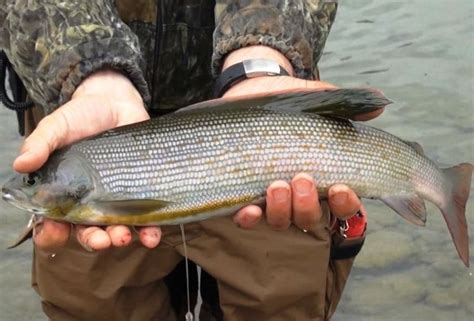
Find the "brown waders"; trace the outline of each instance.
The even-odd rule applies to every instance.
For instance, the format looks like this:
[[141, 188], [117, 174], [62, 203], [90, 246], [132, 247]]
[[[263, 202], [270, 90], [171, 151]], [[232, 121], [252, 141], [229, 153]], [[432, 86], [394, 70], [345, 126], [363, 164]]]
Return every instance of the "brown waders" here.
[[[330, 260], [332, 239], [336, 233], [330, 227], [328, 206], [323, 202], [323, 218], [315, 228], [306, 232], [292, 226], [286, 231], [274, 231], [263, 220], [253, 230], [244, 230], [235, 225], [229, 216], [185, 225], [188, 257], [216, 279], [221, 310], [225, 320], [260, 320], [328, 320], [334, 312], [351, 269], [353, 257]], [[165, 284], [164, 279], [183, 259], [184, 248], [179, 226], [163, 227], [162, 241], [156, 249], [145, 249], [136, 238], [130, 246], [95, 252], [85, 251], [72, 236], [66, 247], [53, 254], [35, 248], [33, 268], [33, 286], [41, 296], [44, 311], [51, 320], [60, 321], [86, 320], [95, 321], [123, 321], [178, 320], [170, 304], [169, 287], [173, 287], [173, 282]], [[26, 128], [28, 134], [36, 121], [35, 108], [26, 113]], [[201, 321], [216, 320], [203, 315]], [[183, 286], [182, 294], [187, 290]]]

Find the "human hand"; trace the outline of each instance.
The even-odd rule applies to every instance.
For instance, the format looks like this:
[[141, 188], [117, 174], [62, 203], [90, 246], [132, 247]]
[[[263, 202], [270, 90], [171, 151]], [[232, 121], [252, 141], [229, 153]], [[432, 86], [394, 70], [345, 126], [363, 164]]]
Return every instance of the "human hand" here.
[[[40, 121], [37, 127], [25, 141], [18, 156], [13, 165], [16, 171], [24, 173], [35, 171], [43, 165], [54, 150], [84, 138], [95, 135], [109, 129], [128, 124], [145, 120], [149, 118], [140, 95], [128, 78], [117, 72], [109, 70], [103, 70], [95, 73], [84, 80], [76, 90], [71, 100]], [[130, 243], [132, 239], [132, 234], [127, 226], [108, 226], [105, 230], [95, 226], [85, 226], [77, 225], [74, 230], [78, 241], [87, 249], [99, 250], [114, 246], [124, 246]], [[35, 227], [34, 241], [39, 248], [49, 251], [53, 251], [63, 246], [68, 239], [71, 232], [71, 225], [46, 219]], [[139, 238], [146, 247], [152, 248], [158, 245], [162, 233], [158, 227], [146, 227], [139, 230]]]
[[[309, 174], [301, 173], [294, 177], [290, 183], [283, 181], [275, 181], [268, 187], [266, 195], [266, 220], [275, 230], [286, 230], [292, 222], [301, 229], [307, 230], [313, 227], [321, 218], [322, 214], [317, 189], [317, 183]], [[224, 97], [233, 97], [237, 96], [288, 90], [289, 91], [315, 89], [335, 89], [334, 85], [319, 81], [313, 81], [284, 76], [268, 76], [248, 79], [238, 83], [232, 87], [225, 93]], [[350, 218], [360, 210], [365, 211], [356, 193], [344, 184], [336, 184], [328, 190], [328, 204], [332, 214], [343, 220]], [[233, 52], [225, 59], [224, 69], [245, 59], [265, 58], [275, 60], [292, 75], [294, 70], [288, 60], [276, 50], [261, 46], [246, 47]], [[244, 228], [252, 228], [259, 222], [262, 216], [262, 210], [259, 206], [250, 205], [240, 210], [234, 217], [234, 222]], [[356, 116], [354, 120], [367, 120], [378, 116], [383, 112], [383, 108], [373, 112]]]

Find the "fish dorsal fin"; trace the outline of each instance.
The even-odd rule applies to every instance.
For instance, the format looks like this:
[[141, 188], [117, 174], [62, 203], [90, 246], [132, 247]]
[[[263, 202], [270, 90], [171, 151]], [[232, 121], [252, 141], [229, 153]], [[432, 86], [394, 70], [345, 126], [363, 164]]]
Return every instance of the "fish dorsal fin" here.
[[408, 145], [412, 147], [417, 153], [421, 155], [425, 155], [424, 151], [422, 147], [419, 143], [412, 141], [405, 141], [407, 140], [403, 141]]
[[163, 208], [171, 203], [167, 201], [154, 199], [123, 199], [119, 200], [98, 200], [94, 201], [91, 205], [97, 210], [103, 213], [111, 213], [115, 215], [143, 215], [148, 214]]
[[391, 208], [401, 216], [410, 222], [416, 225], [420, 226], [424, 226], [426, 222], [427, 215], [424, 201], [418, 196], [414, 194], [408, 197], [402, 197], [396, 196], [386, 197], [381, 199], [385, 204]]
[[251, 95], [227, 98], [222, 98], [203, 102], [180, 109], [178, 112], [186, 112], [200, 110], [207, 110], [215, 108], [226, 109], [259, 108], [291, 112], [298, 112], [315, 113], [323, 115], [346, 118], [373, 111], [381, 108], [391, 103], [389, 99], [384, 96], [382, 92], [371, 88], [348, 88], [344, 89], [305, 90], [278, 92], [268, 95]]

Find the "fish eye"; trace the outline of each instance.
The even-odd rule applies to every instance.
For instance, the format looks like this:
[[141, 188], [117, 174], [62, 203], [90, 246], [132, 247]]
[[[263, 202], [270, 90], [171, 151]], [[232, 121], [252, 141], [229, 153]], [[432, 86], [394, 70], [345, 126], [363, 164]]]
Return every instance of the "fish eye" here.
[[34, 172], [24, 176], [24, 183], [29, 186], [33, 186], [37, 183], [39, 182], [40, 177], [38, 173]]

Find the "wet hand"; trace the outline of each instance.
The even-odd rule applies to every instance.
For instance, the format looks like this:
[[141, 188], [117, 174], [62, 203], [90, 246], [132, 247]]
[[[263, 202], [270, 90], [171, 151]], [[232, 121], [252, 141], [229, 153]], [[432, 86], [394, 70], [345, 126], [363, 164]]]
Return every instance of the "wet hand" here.
[[[268, 187], [266, 195], [266, 221], [276, 230], [286, 230], [292, 223], [304, 230], [309, 230], [315, 226], [321, 218], [322, 214], [317, 188], [317, 184], [311, 176], [304, 173], [295, 176], [290, 183], [283, 181], [275, 181]], [[331, 212], [337, 217], [344, 220], [350, 218], [355, 214], [363, 207], [357, 195], [348, 187], [342, 184], [337, 184], [330, 188], [328, 194], [328, 202]], [[240, 210], [234, 217], [234, 222], [244, 228], [253, 228], [260, 220], [263, 215], [262, 209], [258, 206], [250, 205]]]
[[[84, 80], [76, 90], [69, 102], [60, 107], [41, 121], [33, 132], [25, 141], [18, 156], [13, 165], [16, 171], [24, 173], [35, 171], [43, 165], [54, 150], [84, 138], [98, 134], [106, 130], [131, 123], [147, 120], [149, 118], [140, 95], [128, 78], [119, 73], [109, 70], [104, 70], [95, 73]], [[74, 231], [78, 240], [86, 249], [99, 250], [114, 246], [126, 246], [132, 241], [132, 234], [128, 227], [122, 226], [110, 226], [104, 229], [97, 227], [75, 226]], [[67, 241], [71, 232], [71, 225], [47, 219], [35, 227], [34, 241], [39, 248], [49, 251], [53, 251], [63, 246]], [[152, 248], [158, 245], [161, 235], [160, 229], [156, 227], [147, 227], [139, 230], [139, 238], [146, 247]]]
[[[275, 181], [268, 187], [266, 195], [266, 220], [275, 230], [286, 230], [292, 223], [305, 230], [312, 228], [320, 219], [322, 214], [317, 191], [317, 184], [311, 176], [302, 173], [295, 176], [290, 183], [283, 181]], [[268, 93], [276, 91], [314, 90], [335, 89], [334, 85], [325, 82], [300, 79], [289, 76], [271, 76], [247, 79], [236, 84], [225, 93], [224, 97], [233, 97], [245, 95]], [[354, 215], [363, 207], [355, 192], [345, 185], [338, 184], [331, 187], [328, 192], [328, 202], [331, 212], [340, 219], [347, 219]], [[288, 60], [276, 50], [261, 46], [253, 46], [240, 49], [231, 53], [224, 62], [224, 69], [245, 59], [265, 58], [275, 60], [291, 75], [295, 72]], [[234, 222], [244, 228], [253, 228], [260, 220], [263, 215], [260, 207], [251, 205], [240, 210], [234, 217]], [[373, 112], [357, 116], [354, 120], [368, 120], [376, 117], [383, 112], [383, 108]]]

